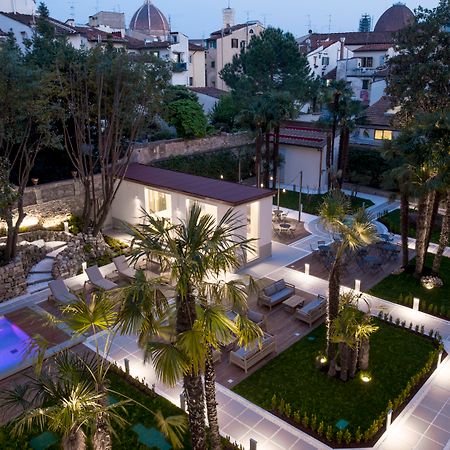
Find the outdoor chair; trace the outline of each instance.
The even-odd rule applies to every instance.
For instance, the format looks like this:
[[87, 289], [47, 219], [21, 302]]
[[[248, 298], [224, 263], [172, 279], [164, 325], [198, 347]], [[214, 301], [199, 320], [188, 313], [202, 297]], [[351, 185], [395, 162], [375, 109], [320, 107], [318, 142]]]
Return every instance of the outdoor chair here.
[[294, 317], [299, 320], [308, 324], [310, 328], [315, 321], [326, 315], [326, 310], [327, 302], [326, 297], [318, 294], [317, 299], [313, 300], [301, 308], [298, 308], [294, 314]]
[[77, 296], [70, 292], [62, 279], [60, 278], [49, 282], [49, 287], [53, 298], [58, 302], [62, 304], [69, 304], [77, 300]]
[[90, 283], [96, 287], [104, 291], [108, 291], [114, 289], [118, 287], [118, 285], [110, 280], [106, 279], [101, 273], [97, 265], [93, 265], [95, 266], [88, 267], [85, 271], [88, 277]]
[[119, 276], [128, 281], [132, 281], [135, 279], [136, 275], [136, 270], [128, 264], [128, 262], [125, 256], [124, 255], [120, 255], [120, 256], [113, 258], [113, 262], [116, 268], [119, 275]]

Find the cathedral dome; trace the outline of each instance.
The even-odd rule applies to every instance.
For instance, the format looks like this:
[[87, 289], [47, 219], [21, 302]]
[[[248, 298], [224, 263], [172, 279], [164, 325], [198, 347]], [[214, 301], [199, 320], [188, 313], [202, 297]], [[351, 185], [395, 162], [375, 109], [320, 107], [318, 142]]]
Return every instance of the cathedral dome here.
[[161, 37], [166, 37], [170, 32], [169, 22], [161, 11], [149, 0], [145, 0], [144, 4], [136, 11], [131, 20], [130, 25], [130, 30], [152, 36]]
[[411, 24], [415, 21], [415, 17], [413, 12], [404, 4], [399, 2], [395, 4], [384, 12], [377, 22], [374, 29], [375, 32], [396, 32], [402, 29]]

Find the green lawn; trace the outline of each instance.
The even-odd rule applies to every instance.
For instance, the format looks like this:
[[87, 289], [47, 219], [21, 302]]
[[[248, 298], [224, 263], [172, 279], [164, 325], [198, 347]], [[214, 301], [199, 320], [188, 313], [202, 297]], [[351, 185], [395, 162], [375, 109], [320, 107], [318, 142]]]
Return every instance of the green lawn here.
[[[398, 209], [389, 213], [384, 216], [379, 218], [378, 221], [384, 224], [388, 228], [390, 232], [397, 234], [401, 234], [400, 214], [400, 210]], [[440, 225], [438, 222], [434, 227], [431, 234], [431, 242], [435, 243], [439, 243], [440, 233]], [[415, 221], [409, 225], [408, 236], [412, 238], [416, 238], [416, 227]], [[415, 210], [410, 210], [410, 214], [415, 214]]]
[[[440, 277], [444, 284], [441, 288], [437, 288], [429, 290], [421, 286], [420, 281], [414, 277], [412, 273], [404, 272], [398, 275], [390, 275], [369, 290], [369, 294], [397, 303], [401, 303], [400, 296], [404, 297], [410, 295], [421, 300], [420, 306], [423, 311], [441, 315], [446, 317], [450, 317], [450, 258], [444, 257], [441, 264]], [[426, 266], [431, 267], [434, 255], [428, 254], [426, 261]], [[429, 311], [430, 305], [433, 305], [433, 310]]]
[[323, 351], [325, 347], [325, 324], [312, 332], [317, 340], [311, 341], [305, 337], [235, 387], [234, 391], [264, 408], [271, 409], [271, 398], [275, 394], [291, 405], [293, 412], [299, 410], [303, 412], [307, 411], [309, 416], [316, 413], [319, 423], [322, 419], [325, 424], [333, 425], [342, 418], [349, 422], [348, 428], [353, 434], [359, 425], [363, 431], [385, 410], [389, 401], [394, 399], [400, 393], [412, 376], [419, 372], [434, 349], [433, 342], [403, 329], [398, 328], [376, 320], [380, 328], [371, 339], [370, 371], [372, 376], [372, 381], [365, 384], [357, 377], [345, 383], [337, 379], [331, 379], [324, 373], [315, 368], [315, 358], [319, 351]]
[[[302, 198], [303, 212], [311, 214], [318, 215], [319, 206], [321, 205], [326, 194], [302, 194]], [[299, 192], [287, 191], [286, 192], [280, 191], [280, 207], [287, 208], [298, 211], [299, 207]], [[369, 207], [373, 205], [372, 201], [358, 197], [351, 197], [351, 205], [354, 210], [362, 206]], [[273, 204], [277, 205], [277, 195], [274, 196]]]
[[[116, 434], [113, 438], [113, 446], [114, 450], [128, 450], [132, 449], [143, 450], [148, 450], [148, 447], [138, 442], [137, 434], [130, 429], [133, 425], [140, 423], [149, 428], [156, 427], [156, 423], [152, 415], [145, 408], [131, 404], [126, 406], [126, 420], [130, 423], [124, 428], [115, 429]], [[122, 393], [144, 405], [155, 412], [161, 410], [164, 416], [177, 415], [182, 413], [180, 409], [165, 399], [159, 396], [153, 397], [146, 395], [131, 385], [121, 377], [111, 372], [109, 376], [111, 383], [111, 389]], [[0, 429], [0, 447], [2, 450], [23, 449], [30, 449], [29, 443], [30, 439], [40, 434], [40, 431], [36, 429], [35, 431], [21, 438], [11, 438], [10, 433], [10, 426], [6, 426]], [[184, 449], [191, 449], [189, 435], [186, 435], [184, 441]], [[48, 448], [54, 450], [61, 448], [59, 443]]]

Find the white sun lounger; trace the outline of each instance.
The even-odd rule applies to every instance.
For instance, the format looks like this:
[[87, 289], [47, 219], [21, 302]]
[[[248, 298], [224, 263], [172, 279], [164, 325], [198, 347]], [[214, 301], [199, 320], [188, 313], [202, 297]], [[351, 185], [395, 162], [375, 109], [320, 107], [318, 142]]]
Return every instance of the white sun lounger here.
[[95, 265], [84, 269], [87, 275], [90, 283], [96, 287], [102, 290], [107, 291], [117, 288], [118, 286], [117, 284], [109, 280], [104, 278], [99, 269], [97, 265]]
[[119, 275], [120, 276], [125, 279], [129, 281], [133, 281], [135, 278], [136, 274], [136, 270], [128, 264], [128, 260], [127, 262], [125, 255], [121, 255], [114, 258], [113, 257], [113, 262], [116, 268]]
[[77, 300], [77, 297], [69, 291], [63, 280], [60, 278], [49, 282], [49, 287], [51, 291], [53, 298], [60, 303], [64, 304], [68, 304], [73, 302]]

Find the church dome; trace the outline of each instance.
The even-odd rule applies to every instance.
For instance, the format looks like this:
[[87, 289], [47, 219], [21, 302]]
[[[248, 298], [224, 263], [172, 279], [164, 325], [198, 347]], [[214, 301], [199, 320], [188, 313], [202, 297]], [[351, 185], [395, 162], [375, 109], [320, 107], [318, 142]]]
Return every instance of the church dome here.
[[161, 11], [157, 7], [152, 4], [151, 0], [145, 0], [144, 4], [136, 11], [131, 20], [130, 25], [131, 30], [152, 36], [161, 37], [167, 36], [170, 32], [169, 22]]
[[415, 17], [413, 12], [404, 4], [399, 2], [395, 4], [384, 12], [377, 22], [374, 29], [375, 32], [396, 32], [404, 28], [409, 25], [415, 21]]

